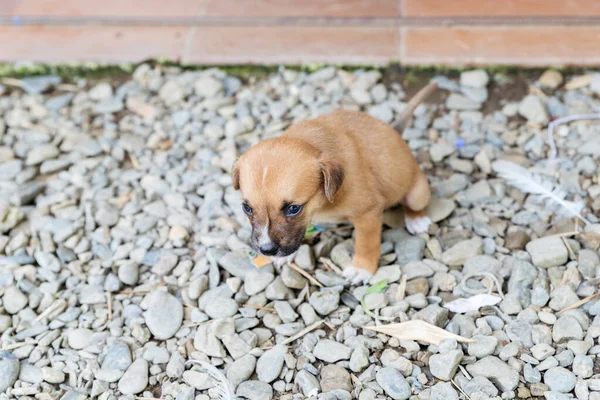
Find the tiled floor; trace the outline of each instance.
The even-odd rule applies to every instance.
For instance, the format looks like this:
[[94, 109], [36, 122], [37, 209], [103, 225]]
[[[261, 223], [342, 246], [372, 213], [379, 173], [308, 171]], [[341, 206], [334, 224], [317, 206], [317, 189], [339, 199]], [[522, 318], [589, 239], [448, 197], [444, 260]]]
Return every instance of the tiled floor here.
[[[582, 65], [591, 66], [600, 64], [600, 25], [584, 24], [557, 26], [556, 20], [550, 24], [522, 25], [474, 24], [461, 18], [450, 24], [440, 22], [438, 18], [497, 17], [509, 18], [532, 17], [600, 17], [600, 1], [592, 0], [252, 0], [0, 0], [0, 17], [6, 23], [0, 27], [0, 61], [20, 61], [27, 60], [50, 62], [90, 61], [103, 63], [136, 62], [154, 58], [161, 58], [195, 64], [232, 64], [327, 63], [382, 64], [399, 61], [404, 64], [440, 64], [457, 65], [490, 64], [552, 65]], [[394, 18], [426, 18], [426, 24], [421, 26], [399, 24]], [[194, 26], [189, 19], [218, 18], [220, 22]], [[28, 25], [30, 18], [46, 18], [53, 26]], [[336, 18], [321, 26], [314, 26], [314, 18]], [[245, 18], [244, 24], [229, 24], [227, 18]], [[256, 25], [256, 18], [267, 19], [269, 26]], [[290, 24], [292, 18], [305, 18], [304, 23]], [[169, 23], [159, 27], [157, 21]]]

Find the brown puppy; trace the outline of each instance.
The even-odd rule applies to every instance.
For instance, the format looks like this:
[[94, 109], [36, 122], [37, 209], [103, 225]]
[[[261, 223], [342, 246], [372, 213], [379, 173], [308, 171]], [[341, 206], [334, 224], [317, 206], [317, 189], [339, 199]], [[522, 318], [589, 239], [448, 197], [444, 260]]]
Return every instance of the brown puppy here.
[[251, 243], [253, 248], [266, 256], [283, 257], [293, 255], [302, 243], [306, 229], [311, 222], [352, 222], [355, 227], [355, 252], [352, 266], [346, 266], [343, 275], [353, 283], [367, 282], [377, 269], [380, 252], [383, 210], [399, 204], [404, 204], [407, 228], [412, 234], [425, 232], [431, 222], [423, 212], [430, 199], [429, 183], [408, 146], [400, 134], [418, 104], [437, 88], [437, 84], [431, 83], [416, 94], [404, 110], [397, 130], [368, 114], [354, 111], [338, 111], [293, 125], [279, 137], [262, 141], [237, 159], [232, 172], [234, 189], [242, 191], [243, 202], [242, 206], [252, 225]]

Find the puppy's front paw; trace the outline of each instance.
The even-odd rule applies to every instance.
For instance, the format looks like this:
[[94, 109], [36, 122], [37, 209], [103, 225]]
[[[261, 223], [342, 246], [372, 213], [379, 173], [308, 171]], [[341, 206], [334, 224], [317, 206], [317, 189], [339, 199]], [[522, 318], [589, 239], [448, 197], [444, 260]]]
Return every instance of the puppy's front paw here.
[[427, 232], [432, 222], [430, 218], [426, 216], [422, 217], [413, 218], [405, 217], [405, 223], [407, 231], [413, 235]]
[[352, 266], [346, 267], [343, 271], [343, 277], [347, 279], [352, 285], [367, 284], [373, 275], [367, 271], [363, 269]]

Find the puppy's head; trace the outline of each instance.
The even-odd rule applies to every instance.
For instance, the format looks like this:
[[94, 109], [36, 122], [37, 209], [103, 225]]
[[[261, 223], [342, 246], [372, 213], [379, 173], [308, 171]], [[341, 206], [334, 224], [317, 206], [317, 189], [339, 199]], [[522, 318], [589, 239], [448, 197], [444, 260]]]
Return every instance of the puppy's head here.
[[285, 137], [266, 140], [255, 146], [238, 159], [233, 168], [232, 175], [234, 189], [242, 191], [242, 209], [248, 217], [252, 227], [251, 245], [257, 251], [266, 256], [283, 257], [294, 253], [301, 245], [307, 228], [314, 214], [328, 202], [333, 202], [334, 197], [341, 187], [344, 177], [342, 168], [336, 163], [323, 157], [318, 150], [302, 140]]

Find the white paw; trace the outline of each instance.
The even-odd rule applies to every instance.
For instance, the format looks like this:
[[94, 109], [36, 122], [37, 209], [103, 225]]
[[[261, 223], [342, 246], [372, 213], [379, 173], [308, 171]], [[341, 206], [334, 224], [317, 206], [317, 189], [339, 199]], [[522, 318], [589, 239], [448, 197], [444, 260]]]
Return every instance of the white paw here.
[[414, 219], [407, 217], [405, 219], [405, 223], [407, 231], [413, 235], [427, 232], [432, 222], [430, 218], [425, 216], [426, 217], [419, 217]]
[[343, 271], [343, 277], [347, 279], [352, 285], [367, 284], [373, 275], [365, 270], [360, 268], [357, 268], [353, 266], [349, 266], [351, 267], [346, 267]]
[[296, 253], [294, 253], [290, 255], [285, 257], [273, 257], [272, 259], [274, 264], [278, 269], [282, 267], [283, 265], [291, 263], [294, 259]]

